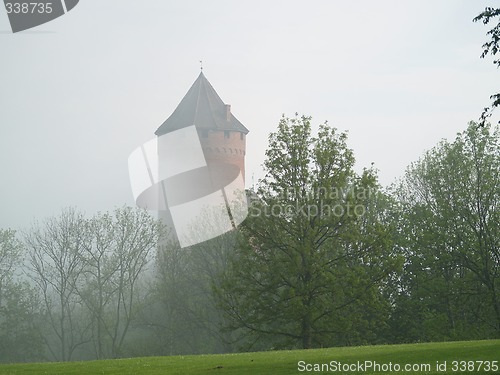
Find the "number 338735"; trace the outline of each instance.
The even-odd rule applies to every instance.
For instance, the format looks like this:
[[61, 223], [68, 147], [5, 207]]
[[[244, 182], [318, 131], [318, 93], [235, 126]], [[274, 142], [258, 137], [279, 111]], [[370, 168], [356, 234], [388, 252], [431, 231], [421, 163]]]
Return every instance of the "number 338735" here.
[[52, 3], [22, 2], [24, 3], [7, 3], [5, 4], [8, 14], [14, 13], [15, 14], [29, 14], [27, 13], [33, 14], [37, 13], [39, 14], [48, 13], [52, 13]]

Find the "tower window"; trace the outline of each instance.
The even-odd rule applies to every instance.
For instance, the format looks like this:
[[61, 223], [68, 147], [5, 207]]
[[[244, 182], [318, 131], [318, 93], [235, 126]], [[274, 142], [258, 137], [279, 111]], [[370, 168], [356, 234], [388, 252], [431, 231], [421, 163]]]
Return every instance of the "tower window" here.
[[230, 138], [230, 132], [228, 131], [224, 131], [224, 137], [226, 138]]

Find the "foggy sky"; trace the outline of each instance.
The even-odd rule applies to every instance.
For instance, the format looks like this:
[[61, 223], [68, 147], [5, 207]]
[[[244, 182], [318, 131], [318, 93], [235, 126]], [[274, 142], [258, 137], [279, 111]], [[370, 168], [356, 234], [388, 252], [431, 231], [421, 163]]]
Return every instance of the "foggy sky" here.
[[[490, 103], [489, 96], [498, 91], [498, 72], [489, 59], [479, 59], [488, 27], [472, 23], [472, 18], [493, 2], [463, 0], [375, 1], [242, 1], [82, 0], [71, 12], [49, 23], [18, 34], [11, 34], [6, 12], [0, 9], [0, 228], [25, 229], [34, 221], [58, 214], [63, 207], [74, 206], [90, 215], [125, 204], [134, 205], [128, 177], [127, 158], [133, 150], [153, 137], [154, 131], [172, 112], [198, 76], [202, 59], [206, 77], [237, 118], [250, 130], [247, 139], [246, 178], [248, 187], [263, 176], [261, 166], [269, 132], [274, 131], [282, 114], [291, 116], [295, 113], [311, 115], [316, 126], [325, 120], [342, 130], [349, 130], [349, 146], [354, 149], [358, 170], [374, 161], [384, 186], [402, 175], [406, 166], [444, 138], [451, 140]], [[492, 121], [499, 121], [498, 112]]]

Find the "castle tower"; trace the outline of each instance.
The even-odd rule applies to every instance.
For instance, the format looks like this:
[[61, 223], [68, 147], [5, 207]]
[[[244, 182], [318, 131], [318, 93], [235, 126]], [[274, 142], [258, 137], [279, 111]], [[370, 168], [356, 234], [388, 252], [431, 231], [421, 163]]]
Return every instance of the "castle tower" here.
[[[195, 155], [201, 147], [203, 158], [203, 166], [193, 167], [190, 171], [178, 175], [168, 181], [160, 192], [160, 201], [165, 201], [167, 207], [177, 207], [200, 198], [219, 194], [226, 205], [231, 227], [236, 227], [245, 217], [231, 214], [231, 199], [229, 191], [244, 190], [246, 141], [246, 136], [249, 131], [231, 112], [231, 106], [224, 103], [202, 72], [198, 77], [172, 114], [167, 119], [155, 132], [158, 142], [159, 167], [162, 168], [161, 163], [184, 162], [188, 164], [193, 164], [190, 159], [200, 160], [200, 155], [194, 156], [183, 146], [188, 144], [182, 141], [167, 145], [160, 140], [168, 138], [170, 133], [186, 137], [183, 132], [189, 132], [189, 139], [197, 138], [196, 142], [188, 143]], [[171, 216], [180, 215], [179, 211], [167, 210], [159, 212], [160, 219], [172, 228], [176, 227], [175, 223], [184, 219], [176, 219]], [[173, 150], [177, 148], [179, 152], [174, 154], [178, 161], [172, 160]], [[165, 190], [175, 191], [175, 194], [166, 194]], [[217, 229], [218, 233], [224, 233], [223, 229]]]
[[230, 105], [224, 103], [202, 72], [198, 77], [172, 114], [156, 131], [155, 135], [159, 137], [175, 130], [194, 125], [196, 127], [206, 160], [209, 165], [220, 162], [236, 165], [242, 172], [243, 178], [245, 178], [245, 168], [246, 136], [249, 131], [232, 113]]

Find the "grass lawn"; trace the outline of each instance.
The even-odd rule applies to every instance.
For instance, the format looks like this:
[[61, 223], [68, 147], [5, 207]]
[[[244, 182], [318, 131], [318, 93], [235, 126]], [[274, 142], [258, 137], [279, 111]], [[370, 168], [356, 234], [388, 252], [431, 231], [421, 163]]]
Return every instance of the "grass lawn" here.
[[[96, 374], [134, 375], [138, 374], [165, 375], [175, 374], [184, 375], [212, 374], [235, 375], [255, 374], [262, 375], [313, 373], [359, 374], [387, 374], [397, 372], [400, 365], [400, 373], [429, 374], [451, 373], [456, 374], [468, 373], [481, 374], [500, 374], [500, 340], [416, 344], [336, 348], [305, 350], [263, 352], [219, 355], [210, 355], [155, 357], [81, 362], [0, 365], [0, 375], [45, 374], [49, 375]], [[430, 365], [430, 370], [421, 367], [409, 372], [405, 365]], [[436, 364], [441, 364], [441, 370], [446, 362], [446, 371], [437, 371]], [[358, 361], [362, 365], [371, 363], [373, 367], [358, 367]], [[323, 365], [322, 372], [321, 367], [314, 371], [314, 364]], [[343, 364], [351, 367], [346, 368], [342, 369]], [[470, 371], [464, 371], [468, 365]], [[455, 363], [452, 361], [466, 361]]]

